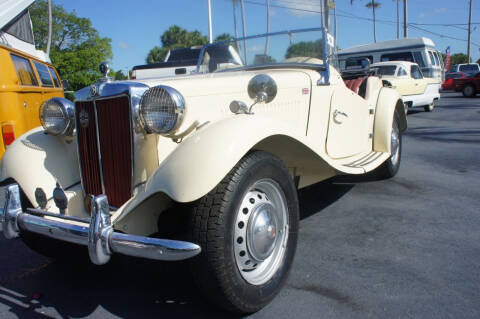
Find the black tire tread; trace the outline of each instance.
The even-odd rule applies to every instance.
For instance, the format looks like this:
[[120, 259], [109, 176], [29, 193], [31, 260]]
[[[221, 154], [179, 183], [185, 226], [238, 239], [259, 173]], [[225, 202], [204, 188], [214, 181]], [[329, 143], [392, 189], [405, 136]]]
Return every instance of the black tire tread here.
[[[226, 224], [227, 205], [233, 197], [235, 187], [240, 181], [241, 175], [247, 173], [247, 168], [266, 157], [273, 158], [269, 153], [258, 151], [246, 155], [224, 178], [219, 184], [206, 195], [196, 202], [192, 210], [191, 224], [191, 239], [202, 247], [202, 253], [191, 261], [193, 277], [197, 284], [203, 291], [203, 295], [212, 302], [231, 312], [242, 313], [251, 313], [258, 310], [271, 300], [265, 300], [261, 306], [257, 305], [253, 306], [242, 301], [234, 292], [232, 288], [235, 283], [228, 275], [222, 252], [226, 242], [224, 237]], [[280, 160], [274, 158], [282, 164]]]

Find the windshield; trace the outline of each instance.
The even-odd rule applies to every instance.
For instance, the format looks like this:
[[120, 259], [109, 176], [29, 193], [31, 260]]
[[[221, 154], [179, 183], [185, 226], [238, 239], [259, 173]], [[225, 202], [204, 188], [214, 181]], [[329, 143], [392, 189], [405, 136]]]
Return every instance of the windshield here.
[[[273, 67], [284, 64], [315, 65], [319, 66], [324, 65], [323, 59], [324, 53], [329, 63], [336, 65], [336, 55], [333, 38], [328, 35], [324, 42], [324, 31], [321, 27], [314, 29], [307, 29], [287, 31], [247, 37], [242, 39], [235, 39], [219, 42], [209, 45], [204, 46], [197, 67], [197, 72], [202, 73], [236, 70], [240, 68], [259, 67], [268, 65]], [[323, 50], [326, 45], [327, 50]]]

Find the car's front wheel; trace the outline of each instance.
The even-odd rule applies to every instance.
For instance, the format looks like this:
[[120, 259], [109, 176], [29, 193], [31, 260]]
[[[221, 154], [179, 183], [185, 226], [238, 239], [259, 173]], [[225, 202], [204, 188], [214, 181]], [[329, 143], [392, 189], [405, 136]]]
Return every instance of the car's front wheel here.
[[205, 296], [213, 302], [230, 311], [242, 313], [251, 313], [260, 309], [273, 299], [285, 282], [295, 254], [297, 238], [299, 211], [296, 189], [287, 169], [280, 160], [269, 153], [258, 151], [246, 155], [215, 188], [195, 204], [192, 214], [192, 240], [202, 246], [202, 253], [192, 261], [193, 274], [197, 283]]
[[468, 84], [463, 87], [462, 93], [464, 97], [474, 97], [476, 94], [476, 89], [472, 84]]
[[432, 103], [428, 105], [424, 106], [425, 113], [426, 112], [431, 112], [433, 111], [435, 106], [434, 101], [432, 101]]
[[399, 117], [397, 113], [395, 113], [392, 126], [391, 139], [391, 156], [375, 171], [375, 175], [381, 178], [390, 178], [396, 175], [400, 167], [402, 151], [402, 135], [399, 128]]

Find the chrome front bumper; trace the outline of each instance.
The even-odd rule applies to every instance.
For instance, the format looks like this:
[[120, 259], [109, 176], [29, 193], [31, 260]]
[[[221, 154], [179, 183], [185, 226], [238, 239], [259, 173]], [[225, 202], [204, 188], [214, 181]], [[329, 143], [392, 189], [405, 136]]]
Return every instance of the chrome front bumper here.
[[17, 238], [23, 230], [60, 240], [87, 246], [92, 263], [99, 265], [107, 263], [114, 252], [126, 255], [158, 260], [166, 260], [171, 261], [187, 259], [200, 253], [201, 249], [198, 245], [189, 242], [154, 238], [125, 234], [114, 231], [110, 220], [109, 205], [106, 195], [96, 196], [92, 203], [92, 218], [88, 220], [56, 214], [34, 209], [29, 209], [25, 212], [22, 211], [19, 186], [15, 183], [6, 187], [6, 200], [4, 209], [0, 209], [0, 224], [5, 237], [9, 239]]

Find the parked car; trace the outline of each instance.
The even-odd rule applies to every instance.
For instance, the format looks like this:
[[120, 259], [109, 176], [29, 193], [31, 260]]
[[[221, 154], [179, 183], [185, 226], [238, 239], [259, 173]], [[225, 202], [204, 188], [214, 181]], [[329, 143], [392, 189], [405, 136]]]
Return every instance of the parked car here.
[[[202, 52], [202, 46], [196, 46], [188, 48], [182, 48], [170, 50], [167, 55], [164, 62], [133, 66], [132, 78], [137, 80], [144, 79], [180, 75], [188, 75], [197, 71], [197, 65], [200, 55], [204, 56], [210, 61], [215, 61], [215, 65], [204, 64], [204, 68], [220, 67], [240, 65], [242, 64], [241, 58], [232, 46], [219, 44], [213, 47], [208, 48], [208, 52]], [[207, 71], [201, 69], [198, 71], [200, 72]]]
[[435, 80], [424, 77], [419, 67], [416, 63], [397, 61], [395, 62], [383, 62], [371, 64], [370, 68], [375, 71], [375, 74], [381, 77], [384, 82], [390, 85], [402, 95], [403, 101], [405, 104], [405, 112], [407, 112], [408, 108], [417, 107], [423, 107], [426, 112], [430, 112], [434, 109], [435, 101], [440, 100], [440, 92], [439, 94], [440, 84]]
[[451, 67], [449, 71], [449, 73], [456, 72], [461, 72], [465, 73], [467, 77], [470, 76], [472, 76], [480, 72], [480, 67], [478, 63], [471, 63], [467, 64], [456, 64]]
[[456, 92], [462, 92], [463, 96], [468, 97], [473, 97], [478, 93], [480, 92], [480, 72], [476, 74], [476, 75], [468, 77], [462, 78], [458, 78], [453, 80], [453, 85]]
[[401, 61], [413, 62], [417, 63], [420, 67], [424, 77], [435, 79], [439, 82], [443, 81], [444, 73], [444, 67], [442, 55], [436, 48], [435, 43], [429, 38], [421, 37], [423, 38], [408, 38], [391, 40], [361, 45], [341, 50], [338, 54], [339, 58], [343, 61], [342, 69], [353, 68], [356, 66], [364, 67], [365, 59], [368, 59], [370, 63]]
[[450, 90], [454, 90], [454, 85], [453, 87], [454, 79], [459, 78], [465, 78], [466, 76], [464, 72], [453, 72], [451, 73], [447, 73], [445, 77], [445, 81], [442, 84], [442, 90], [446, 90], [444, 91]]
[[[223, 66], [205, 55], [199, 57], [197, 72], [190, 76], [114, 82], [105, 77], [98, 82], [76, 92], [74, 104], [62, 98], [49, 99], [41, 108], [42, 128], [32, 130], [15, 141], [7, 151], [1, 163], [0, 180], [7, 181], [7, 203], [2, 213], [5, 238], [21, 237], [28, 246], [48, 257], [66, 253], [56, 245], [71, 243], [87, 246], [91, 261], [99, 265], [107, 263], [113, 253], [167, 261], [190, 259], [195, 280], [206, 298], [230, 311], [245, 313], [257, 311], [273, 299], [285, 282], [294, 258], [299, 228], [299, 205], [296, 190], [339, 174], [363, 175], [369, 172], [383, 178], [393, 177], [399, 169], [402, 150], [402, 133], [407, 127], [401, 96], [397, 91], [383, 86], [381, 80], [374, 76], [353, 80], [356, 84], [348, 87], [330, 61], [335, 61], [333, 38], [320, 28], [270, 33], [271, 52], [278, 52], [262, 65], [249, 64], [257, 54], [248, 48], [266, 40], [255, 36], [232, 43], [233, 47], [244, 46], [243, 64], [236, 67]], [[301, 51], [291, 54], [289, 37], [292, 33], [322, 45], [305, 57]], [[202, 51], [207, 52], [222, 44], [205, 45]], [[100, 69], [106, 76], [108, 69], [104, 63]]]

